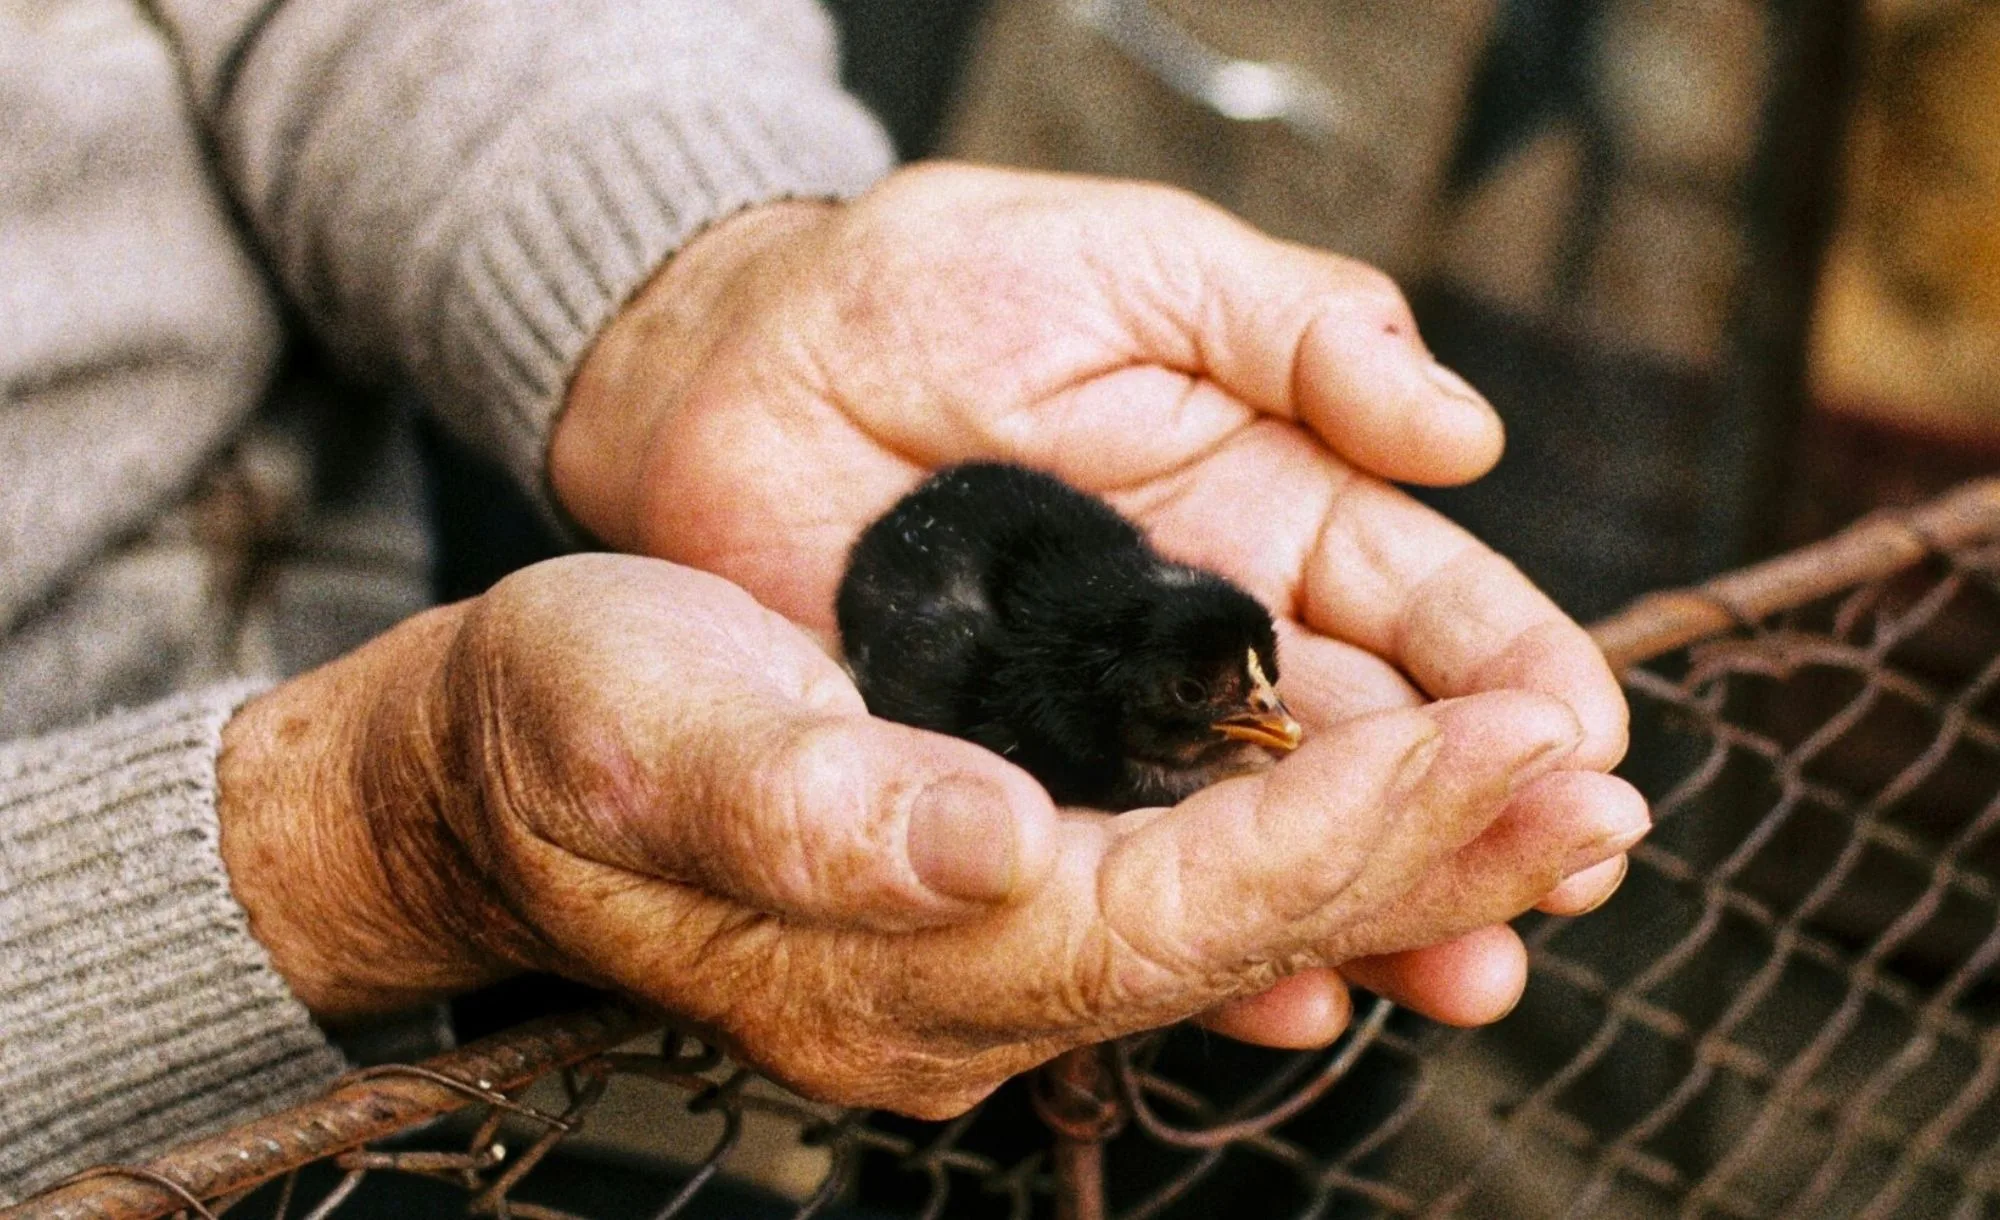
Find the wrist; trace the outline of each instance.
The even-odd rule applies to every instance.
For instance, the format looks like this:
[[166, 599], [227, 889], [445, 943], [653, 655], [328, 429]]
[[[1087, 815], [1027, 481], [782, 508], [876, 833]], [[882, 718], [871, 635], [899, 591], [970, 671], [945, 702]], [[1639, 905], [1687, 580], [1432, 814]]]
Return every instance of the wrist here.
[[333, 1019], [401, 1009], [491, 982], [516, 969], [494, 940], [519, 925], [497, 907], [471, 859], [455, 838], [442, 810], [448, 725], [443, 699], [445, 667], [465, 604], [421, 614], [341, 660], [275, 688], [244, 706], [225, 727], [217, 774], [221, 849], [234, 893], [278, 972], [317, 1017]]
[[813, 201], [785, 201], [752, 207], [710, 227], [675, 254], [601, 332], [577, 369], [551, 436], [549, 458], [550, 484], [558, 500], [572, 517], [613, 549], [635, 550], [640, 536], [637, 523], [644, 467], [693, 379], [781, 255], [835, 213], [835, 204]]

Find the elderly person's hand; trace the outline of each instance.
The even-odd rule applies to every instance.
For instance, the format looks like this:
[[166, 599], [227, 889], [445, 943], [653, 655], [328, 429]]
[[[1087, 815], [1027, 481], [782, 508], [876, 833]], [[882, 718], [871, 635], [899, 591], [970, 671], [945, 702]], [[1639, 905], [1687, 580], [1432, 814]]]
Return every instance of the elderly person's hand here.
[[223, 849], [237, 893], [278, 969], [313, 1010], [330, 1017], [393, 1008], [532, 966], [609, 984], [706, 1025], [772, 1074], [818, 1097], [936, 1117], [962, 1110], [1010, 1075], [1074, 1045], [1172, 1021], [1261, 990], [1288, 973], [1452, 937], [1519, 912], [1571, 867], [1576, 827], [1558, 816], [1495, 820], [1573, 760], [1586, 734], [1564, 701], [1511, 691], [1354, 714], [1328, 725], [1273, 771], [1218, 784], [1174, 808], [1119, 816], [1059, 813], [1026, 775], [980, 747], [870, 718], [843, 672], [804, 633], [718, 577], [646, 558], [584, 555], [525, 569], [480, 598], [418, 617], [348, 657], [253, 700], [228, 724], [220, 773]]
[[[1562, 772], [1523, 792], [1483, 848], [1517, 836], [1553, 845], [1550, 859], [1488, 849], [1477, 866], [1537, 877], [1562, 866], [1530, 900], [1558, 914], [1586, 910], [1611, 892], [1646, 816], [1632, 789], [1602, 775], [1625, 749], [1625, 702], [1588, 637], [1500, 557], [1382, 480], [1444, 484], [1474, 478], [1498, 460], [1501, 425], [1479, 396], [1431, 360], [1393, 283], [1359, 263], [1270, 239], [1185, 194], [1156, 187], [951, 166], [904, 170], [852, 205], [781, 204], [754, 210], [697, 239], [607, 331], [580, 372], [552, 447], [552, 481], [569, 510], [609, 543], [721, 573], [799, 624], [826, 633], [846, 549], [862, 527], [937, 466], [967, 458], [1002, 458], [1046, 468], [1119, 504], [1170, 554], [1235, 576], [1279, 613], [1286, 700], [1310, 723], [1333, 725], [1370, 712], [1501, 690], [1539, 691], [1568, 705], [1583, 736]], [[1349, 964], [1345, 976], [1449, 1021], [1496, 1019], [1520, 994], [1524, 957], [1513, 934], [1495, 926], [1414, 954]], [[1210, 1025], [1250, 1040], [1300, 1046], [1337, 1035], [1348, 1009], [1337, 977], [1305, 971], [1263, 997], [1210, 1014]], [[1442, 907], [1472, 864], [1461, 860], [1429, 882]]]

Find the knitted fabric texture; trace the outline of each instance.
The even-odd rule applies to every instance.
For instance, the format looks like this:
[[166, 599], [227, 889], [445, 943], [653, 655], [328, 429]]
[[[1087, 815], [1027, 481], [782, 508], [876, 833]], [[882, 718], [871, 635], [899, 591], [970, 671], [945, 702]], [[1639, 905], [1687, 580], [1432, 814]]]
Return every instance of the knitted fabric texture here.
[[[545, 449], [569, 379], [596, 333], [682, 243], [740, 208], [784, 198], [853, 196], [889, 169], [887, 140], [837, 84], [831, 25], [808, 0], [588, 0], [551, 6], [483, 0], [83, 0], [0, 3], [0, 336], [0, 738], [0, 895], [0, 1196], [17, 1196], [97, 1160], [133, 1159], [300, 1097], [341, 1064], [271, 968], [232, 898], [216, 847], [215, 762], [219, 730], [244, 693], [217, 679], [313, 663], [404, 612], [423, 579], [421, 545], [382, 544], [421, 513], [409, 479], [381, 513], [354, 501], [387, 451], [362, 445], [364, 385], [415, 385], [448, 427], [501, 462], [531, 495], [546, 496]], [[340, 374], [273, 392], [292, 319]], [[289, 630], [257, 600], [272, 589], [291, 603], [291, 647], [258, 642]], [[273, 552], [308, 570], [297, 580], [251, 566]], [[311, 400], [310, 427], [278, 407]], [[93, 721], [117, 704], [142, 710]]]
[[0, 961], [0, 1032], [0, 1199], [37, 1190], [84, 1163], [119, 1160], [223, 1126], [241, 1115], [301, 1100], [343, 1066], [250, 934], [220, 866], [214, 768], [222, 725], [254, 688], [234, 685], [171, 700], [64, 733], [0, 746]]

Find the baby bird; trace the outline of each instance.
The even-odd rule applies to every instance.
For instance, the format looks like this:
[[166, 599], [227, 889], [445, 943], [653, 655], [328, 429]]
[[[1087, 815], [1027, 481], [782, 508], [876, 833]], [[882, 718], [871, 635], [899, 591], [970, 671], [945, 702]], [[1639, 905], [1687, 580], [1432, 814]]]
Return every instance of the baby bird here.
[[1275, 691], [1278, 669], [1272, 618], [1260, 603], [1221, 575], [1161, 558], [1135, 526], [1105, 503], [1045, 474], [1007, 464], [975, 463], [944, 469], [896, 504], [856, 541], [837, 598], [838, 625], [848, 665], [872, 714], [977, 742], [1033, 773], [1057, 801], [1116, 811], [1172, 803], [1219, 779], [1264, 767], [1299, 744], [1302, 730]]

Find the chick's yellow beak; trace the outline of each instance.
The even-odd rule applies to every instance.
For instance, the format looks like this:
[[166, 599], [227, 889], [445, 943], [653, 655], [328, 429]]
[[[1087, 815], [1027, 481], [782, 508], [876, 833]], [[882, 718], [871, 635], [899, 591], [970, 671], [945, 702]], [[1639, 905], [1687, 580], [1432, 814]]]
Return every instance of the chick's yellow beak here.
[[1297, 748], [1303, 739], [1303, 728], [1289, 712], [1265, 673], [1254, 649], [1248, 652], [1246, 669], [1250, 687], [1244, 711], [1215, 721], [1212, 727], [1223, 737], [1255, 744], [1278, 753], [1288, 753]]
[[1253, 743], [1281, 753], [1288, 753], [1298, 747], [1302, 740], [1302, 727], [1282, 706], [1274, 711], [1233, 716], [1214, 722], [1215, 731], [1224, 737]]

